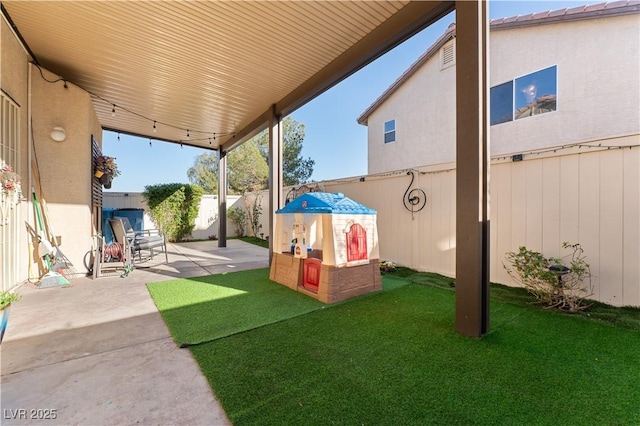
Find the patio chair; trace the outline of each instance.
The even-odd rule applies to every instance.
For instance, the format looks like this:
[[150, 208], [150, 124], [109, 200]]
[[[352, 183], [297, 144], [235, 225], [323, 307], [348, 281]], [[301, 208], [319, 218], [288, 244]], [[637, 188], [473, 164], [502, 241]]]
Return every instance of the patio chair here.
[[153, 259], [156, 253], [156, 250], [161, 249], [165, 256], [165, 263], [168, 263], [168, 255], [166, 245], [166, 239], [159, 229], [153, 229], [136, 232], [131, 225], [128, 218], [115, 216], [109, 221], [115, 240], [125, 246], [125, 253], [127, 248], [131, 251], [134, 262], [137, 253], [137, 262], [143, 262]]

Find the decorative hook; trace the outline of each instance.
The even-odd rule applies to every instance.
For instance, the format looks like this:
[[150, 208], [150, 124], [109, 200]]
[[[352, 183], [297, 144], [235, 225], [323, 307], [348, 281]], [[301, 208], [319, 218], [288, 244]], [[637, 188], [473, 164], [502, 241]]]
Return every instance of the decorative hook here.
[[404, 194], [403, 199], [403, 204], [406, 209], [411, 212], [412, 216], [412, 220], [414, 220], [414, 213], [421, 211], [425, 207], [427, 202], [427, 198], [426, 194], [422, 189], [418, 188], [411, 189], [415, 178], [415, 175], [413, 171], [409, 170], [406, 175], [411, 175], [411, 181]]

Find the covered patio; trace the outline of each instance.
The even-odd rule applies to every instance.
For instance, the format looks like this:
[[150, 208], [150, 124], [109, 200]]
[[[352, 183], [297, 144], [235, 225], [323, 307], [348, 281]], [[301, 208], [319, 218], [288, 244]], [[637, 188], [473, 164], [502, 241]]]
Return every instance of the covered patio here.
[[2, 342], [2, 388], [3, 424], [33, 424], [37, 419], [32, 416], [30, 409], [48, 410], [52, 424], [229, 424], [223, 411], [189, 351], [176, 346], [145, 285], [149, 282], [268, 267], [268, 250], [239, 240], [229, 240], [227, 246], [221, 248], [213, 241], [169, 245], [169, 263], [147, 268], [137, 268], [124, 279], [117, 274], [95, 280], [84, 278], [74, 279], [69, 288], [53, 287], [41, 290], [27, 284], [21, 288], [22, 300], [12, 307], [11, 324]]
[[[29, 92], [32, 79], [50, 92], [35, 109], [43, 115], [52, 111], [46, 98], [62, 99], [71, 84], [89, 95], [97, 121], [102, 129], [173, 143], [218, 150], [220, 163], [219, 187], [226, 188], [226, 154], [264, 129], [269, 129], [271, 235], [274, 229], [273, 212], [284, 205], [282, 186], [282, 135], [280, 119], [448, 13], [456, 9], [457, 31], [456, 71], [458, 188], [457, 193], [457, 300], [456, 331], [476, 338], [488, 332], [488, 252], [489, 248], [487, 91], [488, 5], [485, 1], [275, 2], [34, 2], [10, 0], [2, 2], [3, 16], [28, 58]], [[39, 138], [49, 135], [51, 123], [36, 123], [33, 130], [25, 125], [20, 148], [24, 153], [20, 168], [30, 177], [31, 131]], [[69, 200], [63, 195], [68, 188], [56, 182], [44, 190], [50, 195], [50, 203], [81, 205], [89, 198]], [[219, 192], [220, 230], [218, 234], [220, 248], [226, 245], [226, 190]], [[31, 122], [31, 94], [24, 93], [24, 84], [15, 86], [25, 107], [23, 123]], [[72, 141], [87, 146], [90, 132], [85, 132]], [[48, 169], [56, 169], [49, 160]]]

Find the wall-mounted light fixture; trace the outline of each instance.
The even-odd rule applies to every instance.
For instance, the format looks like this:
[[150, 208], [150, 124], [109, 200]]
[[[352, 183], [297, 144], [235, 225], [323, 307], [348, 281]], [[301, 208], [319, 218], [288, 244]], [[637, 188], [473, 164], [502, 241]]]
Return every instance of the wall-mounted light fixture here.
[[64, 141], [66, 138], [66, 134], [64, 128], [60, 127], [61, 126], [58, 126], [54, 127], [50, 134], [51, 139], [55, 141], [60, 142]]

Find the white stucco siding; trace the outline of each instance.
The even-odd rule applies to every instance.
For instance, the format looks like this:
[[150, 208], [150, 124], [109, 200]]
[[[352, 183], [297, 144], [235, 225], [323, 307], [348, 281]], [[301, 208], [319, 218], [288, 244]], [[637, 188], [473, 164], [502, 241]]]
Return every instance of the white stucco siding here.
[[603, 139], [613, 136], [623, 136], [640, 132], [640, 116], [637, 109], [640, 104], [640, 54], [639, 14], [491, 32], [491, 64], [490, 85], [493, 86], [557, 64], [557, 111], [491, 126], [491, 155], [520, 152], [528, 150]]
[[[492, 30], [490, 34], [490, 87], [557, 65], [557, 111], [524, 118], [496, 125], [490, 127], [491, 154], [495, 156], [578, 143], [602, 141], [612, 137], [640, 134], [640, 115], [637, 110], [640, 103], [640, 48], [639, 15], [635, 14], [502, 30]], [[368, 173], [372, 174], [414, 167], [432, 165], [455, 161], [455, 66], [440, 70], [439, 54], [435, 54], [368, 116]], [[383, 140], [385, 121], [396, 119], [396, 141], [385, 144]]]
[[[451, 125], [455, 112], [455, 67], [449, 67], [441, 71], [437, 54], [386, 100], [368, 119], [368, 174], [419, 166], [425, 164], [435, 164], [453, 160], [455, 149], [455, 127]], [[396, 141], [384, 144], [384, 122], [396, 119]]]

